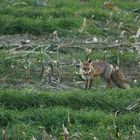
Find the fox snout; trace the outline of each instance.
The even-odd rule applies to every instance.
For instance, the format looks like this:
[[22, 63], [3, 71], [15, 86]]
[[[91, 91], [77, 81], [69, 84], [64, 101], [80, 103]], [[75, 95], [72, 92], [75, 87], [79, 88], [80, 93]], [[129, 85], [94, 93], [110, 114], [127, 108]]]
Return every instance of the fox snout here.
[[89, 75], [91, 71], [91, 69], [87, 70], [84, 70], [84, 75]]

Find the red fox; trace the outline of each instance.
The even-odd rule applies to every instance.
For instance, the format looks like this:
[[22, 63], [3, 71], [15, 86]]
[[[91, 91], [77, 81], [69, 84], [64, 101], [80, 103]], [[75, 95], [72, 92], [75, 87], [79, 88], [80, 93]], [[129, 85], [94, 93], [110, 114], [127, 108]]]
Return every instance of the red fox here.
[[105, 79], [107, 83], [107, 87], [110, 88], [112, 87], [112, 80], [118, 87], [123, 88], [127, 88], [125, 89], [129, 88], [129, 85], [128, 85], [126, 80], [125, 79], [124, 74], [120, 71], [118, 67], [115, 67], [111, 64], [104, 61], [92, 61], [90, 60], [86, 62], [80, 62], [80, 72], [81, 76], [85, 81], [85, 87], [86, 89], [90, 89], [92, 85], [92, 82], [95, 76], [99, 76], [104, 79]]

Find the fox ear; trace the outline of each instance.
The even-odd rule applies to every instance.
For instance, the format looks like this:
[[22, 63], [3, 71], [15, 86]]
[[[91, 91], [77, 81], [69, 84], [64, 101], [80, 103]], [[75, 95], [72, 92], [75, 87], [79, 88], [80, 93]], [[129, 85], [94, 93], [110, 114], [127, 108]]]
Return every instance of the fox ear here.
[[91, 63], [93, 61], [90, 59], [88, 59], [88, 62]]

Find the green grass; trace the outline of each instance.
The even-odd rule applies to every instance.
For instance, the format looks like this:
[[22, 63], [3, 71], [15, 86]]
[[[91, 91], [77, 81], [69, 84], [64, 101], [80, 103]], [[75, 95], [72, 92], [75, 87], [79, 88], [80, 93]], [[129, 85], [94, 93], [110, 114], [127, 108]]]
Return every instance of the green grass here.
[[[13, 139], [23, 138], [30, 139], [33, 135], [38, 139], [41, 137], [43, 129], [46, 129], [48, 133], [54, 136], [60, 137], [60, 135], [63, 131], [63, 124], [67, 127], [70, 134], [71, 135], [77, 132], [82, 133], [81, 139], [85, 140], [92, 137], [93, 134], [100, 139], [108, 139], [108, 132], [112, 133], [112, 134], [115, 139], [115, 125], [119, 128], [121, 135], [121, 139], [123, 140], [126, 136], [130, 136], [133, 126], [135, 126], [137, 130], [136, 136], [139, 137], [139, 129], [140, 125], [138, 120], [140, 116], [138, 107], [131, 111], [122, 112], [116, 116], [115, 111], [124, 109], [129, 105], [139, 99], [140, 95], [139, 89], [122, 90], [118, 90], [114, 89], [110, 90], [84, 91], [69, 91], [61, 93], [61, 92], [48, 92], [33, 93], [28, 90], [21, 90], [1, 89], [0, 92], [0, 127], [7, 129], [7, 135]], [[68, 113], [70, 118], [70, 122], [67, 121]]]
[[[125, 108], [134, 103], [140, 98], [139, 80], [140, 78], [138, 73], [136, 77], [132, 72], [132, 76], [133, 76], [129, 82], [132, 88], [127, 90], [115, 88], [109, 90], [104, 88], [100, 88], [101, 82], [97, 79], [95, 79], [95, 84], [97, 88], [88, 91], [79, 88], [79, 85], [73, 82], [81, 80], [80, 76], [77, 76], [74, 72], [80, 70], [71, 63], [74, 61], [85, 60], [87, 57], [84, 50], [86, 48], [91, 48], [92, 52], [88, 57], [93, 60], [98, 59], [102, 59], [116, 65], [118, 61], [121, 68], [124, 68], [124, 72], [129, 74], [138, 67], [139, 57], [136, 51], [132, 51], [132, 45], [129, 39], [130, 37], [135, 35], [140, 25], [139, 13], [134, 11], [140, 7], [140, 2], [135, 0], [116, 0], [110, 1], [117, 10], [113, 10], [104, 6], [105, 0], [91, 0], [88, 2], [83, 2], [80, 0], [48, 0], [47, 5], [43, 7], [36, 6], [36, 0], [24, 0], [25, 4], [20, 3], [21, 0], [10, 1], [6, 0], [0, 0], [0, 35], [19, 34], [30, 34], [38, 37], [42, 36], [49, 41], [51, 47], [46, 52], [45, 48], [35, 45], [25, 52], [21, 51], [10, 51], [14, 46], [10, 48], [4, 44], [0, 49], [0, 87], [6, 87], [0, 89], [0, 138], [1, 136], [2, 128], [6, 130], [8, 140], [31, 140], [33, 136], [38, 140], [42, 140], [43, 130], [45, 130], [55, 138], [62, 140], [63, 124], [68, 128], [70, 140], [74, 140], [73, 136], [75, 133], [80, 137], [76, 140], [91, 140], [97, 138], [101, 140], [117, 139], [116, 134], [116, 128], [118, 128], [120, 132], [120, 137], [118, 140], [132, 139], [139, 140], [140, 134], [140, 110], [138, 105], [131, 110]], [[53, 62], [55, 73], [57, 74], [59, 68], [60, 82], [76, 89], [57, 91], [52, 90], [42, 91], [40, 86], [41, 80], [42, 65], [46, 62], [51, 61]], [[75, 36], [75, 41], [79, 42], [81, 40], [95, 37], [105, 43], [93, 44], [84, 44], [76, 43], [60, 49], [58, 54], [57, 47], [50, 38], [51, 34], [55, 31], [58, 31], [58, 34], [62, 42], [66, 40], [70, 43]], [[125, 44], [120, 47], [121, 51], [116, 49], [103, 49], [105, 48], [114, 45], [116, 40], [120, 39]], [[87, 18], [86, 26], [83, 32], [79, 32], [83, 25], [83, 19]], [[58, 65], [66, 62], [70, 63], [70, 65]], [[29, 85], [25, 88], [21, 88], [25, 83]], [[135, 84], [133, 81], [134, 78], [139, 81]], [[14, 5], [15, 2], [19, 2], [19, 4]], [[125, 31], [123, 38], [121, 35]], [[70, 119], [70, 123], [68, 120], [68, 115]], [[57, 63], [53, 61], [57, 59]], [[44, 86], [48, 86], [45, 82]], [[38, 48], [34, 50], [37, 46]]]
[[[88, 3], [84, 3], [79, 1], [73, 1], [68, 0], [67, 2], [63, 0], [59, 1], [61, 0], [56, 1], [52, 0], [53, 1], [48, 1], [47, 6], [41, 8], [37, 7], [35, 1], [26, 1], [27, 5], [28, 6], [13, 6], [9, 2], [1, 1], [0, 12], [2, 17], [0, 23], [1, 23], [1, 27], [0, 32], [2, 34], [27, 33], [36, 34], [34, 35], [47, 34], [51, 33], [55, 30], [61, 31], [60, 32], [60, 34], [63, 35], [68, 35], [70, 30], [72, 30], [73, 34], [75, 32], [74, 28], [78, 29], [81, 27], [82, 23], [82, 18], [87, 18], [91, 22], [89, 22], [87, 31], [91, 34], [98, 35], [102, 35], [106, 36], [106, 34], [102, 31], [104, 30], [100, 24], [104, 23], [104, 28], [110, 28], [110, 30], [113, 30], [114, 34], [109, 34], [112, 35], [117, 35], [117, 31], [114, 26], [113, 24], [117, 23], [124, 22], [124, 26], [127, 26], [127, 24], [135, 30], [138, 28], [137, 25], [133, 25], [135, 17], [136, 19], [137, 14], [128, 11], [138, 8], [139, 3], [131, 1], [123, 2], [114, 1], [113, 4], [121, 9], [125, 11], [127, 9], [128, 13], [121, 11], [121, 13], [117, 12], [114, 12], [110, 18], [110, 15], [112, 11], [108, 9], [103, 6], [105, 1], [101, 1], [95, 2], [96, 1], [91, 1]], [[109, 27], [105, 27], [105, 26], [110, 19], [111, 18], [113, 19], [109, 25]], [[91, 18], [94, 16], [94, 19]], [[66, 33], [66, 28], [67, 30], [67, 34]], [[93, 23], [95, 24], [93, 27]], [[112, 27], [110, 26], [113, 25]], [[95, 29], [93, 28], [96, 27]]]
[[[139, 89], [122, 90], [118, 89], [106, 90], [102, 90], [98, 89], [100, 90], [91, 91], [87, 92], [88, 91], [77, 91], [57, 93], [57, 92], [52, 93], [52, 92], [41, 94], [34, 94], [32, 93], [33, 91], [31, 89], [31, 93], [30, 93], [26, 93], [26, 91], [19, 91], [19, 92], [16, 90], [1, 90], [0, 93], [0, 102], [5, 106], [3, 107], [14, 109], [14, 108], [21, 109], [25, 109], [31, 106], [32, 107], [37, 107], [41, 106], [48, 107], [59, 106], [68, 107], [76, 109], [85, 108], [85, 109], [92, 108], [103, 110], [107, 110], [112, 109], [112, 111], [122, 109], [127, 106], [132, 102], [136, 100], [139, 96]], [[117, 100], [118, 98], [119, 100], [119, 101]], [[84, 93], [86, 92], [87, 94]]]

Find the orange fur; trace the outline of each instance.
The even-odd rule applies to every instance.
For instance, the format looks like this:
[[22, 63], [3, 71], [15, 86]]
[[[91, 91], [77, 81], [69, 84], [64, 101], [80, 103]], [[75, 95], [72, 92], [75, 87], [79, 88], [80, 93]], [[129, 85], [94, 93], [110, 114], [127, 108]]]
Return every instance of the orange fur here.
[[86, 62], [80, 63], [80, 72], [81, 76], [85, 81], [85, 87], [86, 89], [90, 89], [92, 85], [92, 82], [95, 76], [99, 76], [106, 80], [107, 84], [107, 87], [110, 88], [112, 87], [112, 80], [118, 87], [123, 88], [128, 88], [129, 86], [126, 82], [125, 78], [124, 77], [123, 73], [122, 73], [111, 64], [104, 61], [88, 61]]

